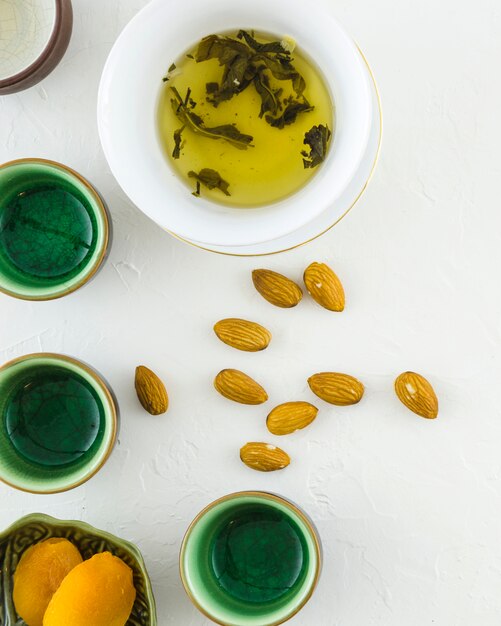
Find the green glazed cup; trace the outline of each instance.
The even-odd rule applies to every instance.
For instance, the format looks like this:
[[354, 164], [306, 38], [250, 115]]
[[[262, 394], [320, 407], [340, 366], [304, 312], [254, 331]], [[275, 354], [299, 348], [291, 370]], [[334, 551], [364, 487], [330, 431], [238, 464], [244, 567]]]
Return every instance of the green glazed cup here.
[[294, 504], [279, 496], [264, 492], [245, 491], [228, 495], [217, 500], [205, 508], [190, 525], [183, 540], [180, 555], [180, 575], [187, 594], [198, 609], [214, 622], [223, 626], [278, 626], [297, 614], [310, 598], [317, 584], [321, 568], [321, 549], [319, 537], [311, 519]]
[[146, 567], [139, 549], [133, 544], [81, 521], [73, 521], [59, 520], [41, 513], [34, 513], [21, 518], [0, 534], [0, 587], [2, 591], [0, 595], [0, 626], [21, 626], [25, 624], [17, 615], [12, 601], [13, 576], [22, 554], [32, 545], [51, 538], [65, 538], [72, 542], [78, 549], [85, 561], [95, 554], [107, 551], [122, 559], [133, 571], [133, 579], [136, 595], [134, 605], [126, 626], [157, 626], [157, 621], [154, 597]]
[[18, 358], [0, 367], [0, 480], [15, 488], [32, 493], [47, 494], [65, 491], [83, 484], [101, 469], [110, 455], [115, 443], [118, 427], [118, 405], [111, 390], [98, 373], [83, 363], [67, 356], [48, 353], [37, 353]]
[[64, 296], [76, 290], [85, 284], [97, 273], [107, 255], [111, 239], [111, 221], [104, 203], [96, 189], [75, 171], [62, 164], [42, 159], [22, 159], [0, 165], [0, 291], [14, 297], [29, 300], [49, 300]]

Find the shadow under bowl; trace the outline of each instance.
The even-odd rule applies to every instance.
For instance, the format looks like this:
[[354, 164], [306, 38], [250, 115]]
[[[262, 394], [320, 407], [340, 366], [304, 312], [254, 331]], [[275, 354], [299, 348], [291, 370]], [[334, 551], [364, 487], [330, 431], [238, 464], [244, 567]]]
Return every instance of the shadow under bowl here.
[[133, 579], [136, 592], [136, 597], [132, 612], [125, 626], [157, 626], [155, 603], [150, 581], [142, 555], [136, 546], [109, 533], [99, 530], [84, 522], [59, 520], [41, 513], [34, 513], [21, 518], [0, 534], [0, 588], [2, 592], [0, 599], [0, 626], [25, 626], [25, 622], [16, 615], [12, 599], [13, 576], [18, 563], [25, 550], [32, 545], [50, 538], [66, 538], [77, 547], [84, 560], [89, 559], [95, 554], [107, 551], [123, 560], [133, 571]]

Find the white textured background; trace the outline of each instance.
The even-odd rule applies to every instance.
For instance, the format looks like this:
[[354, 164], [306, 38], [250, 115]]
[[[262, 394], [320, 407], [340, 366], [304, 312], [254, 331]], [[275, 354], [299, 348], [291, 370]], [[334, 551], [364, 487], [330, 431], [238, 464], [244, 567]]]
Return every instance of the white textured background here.
[[[90, 362], [108, 378], [119, 397], [122, 413], [121, 440], [107, 466], [87, 484], [71, 492], [49, 497], [25, 495], [0, 485], [0, 527], [27, 513], [40, 510], [62, 518], [79, 518], [138, 543], [145, 557], [157, 597], [159, 626], [200, 626], [207, 623], [182, 593], [176, 562], [184, 527], [214, 497], [246, 488], [273, 490], [298, 502], [314, 517], [323, 539], [325, 564], [320, 586], [309, 605], [292, 622], [298, 626], [499, 626], [501, 616], [501, 302], [500, 111], [501, 5], [498, 0], [379, 0], [330, 0], [332, 9], [363, 48], [379, 82], [386, 122], [382, 156], [374, 180], [358, 205], [330, 234], [300, 250], [262, 260], [228, 258], [197, 251], [167, 236], [128, 202], [111, 176], [99, 146], [94, 105], [102, 66], [118, 33], [147, 0], [75, 0], [75, 33], [64, 61], [42, 84], [22, 94], [0, 98], [0, 161], [35, 156], [63, 161], [91, 179], [106, 197], [114, 217], [115, 237], [110, 259], [95, 282], [64, 300], [32, 304], [0, 297], [0, 357], [2, 361], [36, 350], [61, 351]], [[350, 372], [364, 381], [368, 391], [359, 406], [339, 409], [322, 404], [317, 421], [307, 430], [280, 440], [269, 435], [263, 420], [272, 404], [294, 399], [314, 400], [305, 383], [309, 374], [326, 369]], [[304, 267], [313, 260], [330, 262], [345, 284], [348, 305], [343, 315], [328, 313], [307, 299], [294, 310], [279, 310], [266, 303], [252, 288], [250, 270], [265, 266], [300, 280]], [[393, 378], [406, 368], [423, 372], [433, 382], [442, 404], [439, 419], [431, 423], [409, 413], [392, 394]], [[247, 316], [267, 325], [275, 335], [269, 350], [260, 354], [241, 354], [217, 342], [211, 324], [225, 316]], [[219, 397], [212, 389], [212, 377], [223, 367], [243, 368], [267, 386], [271, 401], [263, 407], [241, 407]], [[166, 380], [172, 403], [168, 415], [153, 418], [140, 409], [133, 390], [134, 366], [147, 363]], [[271, 475], [256, 474], [239, 463], [238, 450], [245, 441], [265, 439], [281, 444], [294, 458], [288, 470]]]

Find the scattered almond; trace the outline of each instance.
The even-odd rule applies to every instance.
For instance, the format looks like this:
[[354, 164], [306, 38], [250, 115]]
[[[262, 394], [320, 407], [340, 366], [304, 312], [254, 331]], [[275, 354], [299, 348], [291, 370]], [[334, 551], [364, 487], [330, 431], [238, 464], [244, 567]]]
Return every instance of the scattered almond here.
[[249, 442], [242, 447], [240, 451], [240, 457], [243, 463], [252, 469], [263, 472], [267, 472], [279, 470], [284, 468], [290, 464], [290, 458], [288, 454], [279, 448], [271, 444], [255, 442]]
[[395, 381], [395, 391], [397, 396], [406, 407], [418, 415], [428, 419], [435, 419], [438, 415], [438, 399], [432, 386], [424, 377], [417, 373], [408, 371], [399, 375]]
[[345, 295], [343, 287], [339, 279], [332, 269], [326, 265], [314, 262], [307, 267], [303, 277], [306, 288], [314, 300], [323, 307], [331, 311], [340, 312], [344, 310], [345, 304]]
[[151, 370], [145, 366], [140, 366], [136, 367], [135, 376], [135, 387], [138, 398], [144, 409], [153, 415], [158, 415], [166, 412], [169, 404], [168, 395], [164, 384], [158, 376]]
[[265, 269], [257, 269], [252, 272], [252, 279], [256, 289], [267, 301], [276, 306], [283, 308], [290, 308], [294, 307], [301, 301], [303, 294], [301, 288], [293, 281], [279, 273]]
[[229, 399], [243, 404], [254, 405], [262, 404], [268, 400], [268, 395], [262, 386], [246, 374], [236, 369], [224, 369], [216, 377], [214, 383], [215, 388], [220, 394]]
[[232, 347], [243, 351], [254, 352], [260, 351], [267, 348], [271, 340], [271, 333], [264, 327], [254, 322], [236, 318], [227, 318], [217, 322], [214, 327], [214, 331], [219, 339], [226, 344]]
[[301, 401], [283, 403], [274, 408], [267, 417], [267, 426], [269, 431], [276, 435], [286, 435], [306, 427], [314, 421], [318, 413], [318, 409], [310, 403]]
[[356, 404], [360, 401], [364, 393], [364, 385], [355, 378], [347, 374], [339, 373], [324, 372], [315, 374], [308, 379], [308, 383], [313, 393], [323, 400], [334, 405], [344, 406]]

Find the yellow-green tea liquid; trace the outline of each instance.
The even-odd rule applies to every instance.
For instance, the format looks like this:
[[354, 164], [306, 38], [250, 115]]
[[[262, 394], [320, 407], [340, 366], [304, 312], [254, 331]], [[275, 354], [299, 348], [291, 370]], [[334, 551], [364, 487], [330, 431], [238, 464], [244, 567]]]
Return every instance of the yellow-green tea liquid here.
[[[230, 196], [226, 196], [218, 189], [209, 190], [202, 185], [200, 195], [216, 202], [246, 208], [268, 204], [281, 200], [303, 187], [319, 168], [304, 168], [301, 151], [310, 149], [303, 142], [305, 133], [315, 125], [327, 125], [332, 132], [334, 128], [334, 106], [329, 92], [319, 69], [296, 47], [292, 54], [293, 65], [306, 81], [305, 97], [314, 108], [311, 112], [300, 113], [295, 122], [281, 129], [272, 127], [264, 118], [259, 118], [261, 98], [252, 84], [230, 100], [220, 103], [217, 108], [206, 100], [206, 82], [221, 82], [223, 69], [216, 58], [198, 63], [185, 55], [176, 61], [176, 69], [163, 87], [159, 108], [159, 121], [161, 137], [169, 163], [186, 182], [188, 193], [195, 190], [196, 182], [187, 176], [189, 171], [198, 172], [204, 168], [215, 169], [228, 184]], [[240, 132], [253, 136], [252, 146], [243, 151], [223, 140], [204, 137], [188, 128], [183, 131], [180, 158], [173, 160], [172, 155], [175, 146], [173, 133], [183, 125], [174, 112], [171, 102], [173, 95], [171, 87], [175, 87], [184, 99], [189, 87], [192, 99], [196, 102], [193, 112], [202, 117], [206, 127], [234, 123]], [[271, 86], [284, 88], [281, 98], [296, 97], [290, 80], [280, 80], [270, 77]], [[278, 39], [256, 33], [255, 38], [261, 42]]]

